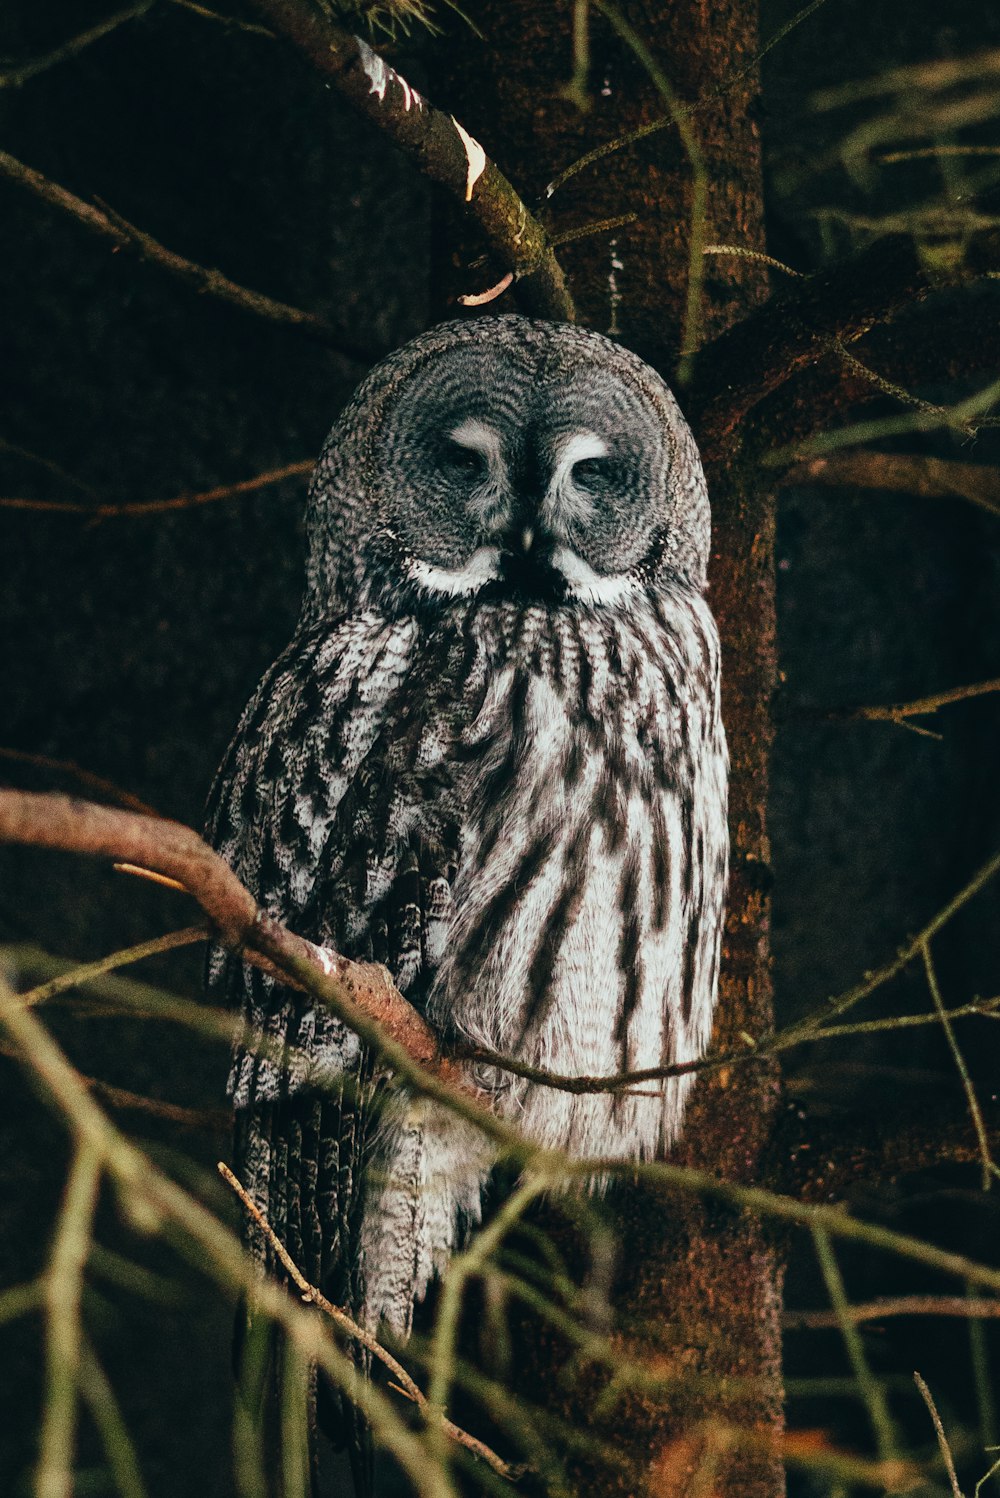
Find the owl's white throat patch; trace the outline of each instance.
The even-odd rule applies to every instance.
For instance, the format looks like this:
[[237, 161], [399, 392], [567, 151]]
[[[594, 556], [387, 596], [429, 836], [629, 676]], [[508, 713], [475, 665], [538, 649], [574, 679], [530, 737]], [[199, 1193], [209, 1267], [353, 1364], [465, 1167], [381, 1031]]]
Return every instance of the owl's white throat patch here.
[[481, 547], [474, 551], [462, 566], [452, 569], [439, 566], [414, 558], [409, 559], [407, 572], [408, 580], [430, 591], [452, 597], [471, 595], [499, 576], [499, 553], [496, 547]]
[[641, 584], [630, 572], [605, 575], [598, 573], [572, 549], [566, 546], [557, 546], [552, 556], [552, 565], [566, 580], [568, 595], [582, 602], [594, 605], [612, 605], [635, 596], [641, 589]]

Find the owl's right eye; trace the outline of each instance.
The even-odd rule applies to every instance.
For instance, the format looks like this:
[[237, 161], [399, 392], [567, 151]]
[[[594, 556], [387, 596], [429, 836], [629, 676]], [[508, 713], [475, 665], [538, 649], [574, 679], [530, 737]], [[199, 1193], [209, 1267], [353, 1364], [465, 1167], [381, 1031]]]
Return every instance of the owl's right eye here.
[[480, 451], [448, 438], [443, 444], [441, 456], [441, 465], [445, 470], [468, 479], [473, 479], [486, 476], [488, 466], [484, 454]]

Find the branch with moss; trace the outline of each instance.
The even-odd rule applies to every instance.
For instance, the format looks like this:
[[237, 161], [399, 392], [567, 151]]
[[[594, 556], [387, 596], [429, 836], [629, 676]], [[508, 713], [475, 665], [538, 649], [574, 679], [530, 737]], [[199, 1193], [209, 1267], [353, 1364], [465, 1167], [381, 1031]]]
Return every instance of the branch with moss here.
[[546, 230], [528, 209], [513, 186], [480, 145], [455, 118], [434, 107], [363, 40], [333, 23], [305, 0], [250, 0], [252, 7], [268, 26], [292, 43], [302, 56], [335, 86], [346, 102], [410, 157], [426, 177], [444, 187], [464, 208], [501, 264], [517, 281], [519, 299], [531, 313], [560, 321], [575, 320], [573, 301]]

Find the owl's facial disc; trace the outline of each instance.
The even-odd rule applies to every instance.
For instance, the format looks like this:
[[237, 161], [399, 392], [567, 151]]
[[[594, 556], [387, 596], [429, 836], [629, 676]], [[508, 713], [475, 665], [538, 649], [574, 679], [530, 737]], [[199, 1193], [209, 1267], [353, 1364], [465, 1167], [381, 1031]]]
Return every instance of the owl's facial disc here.
[[496, 349], [486, 340], [456, 348], [417, 371], [390, 407], [377, 444], [382, 515], [398, 539], [405, 582], [438, 597], [482, 596], [554, 603], [575, 600], [595, 605], [611, 605], [645, 588], [645, 561], [667, 518], [671, 443], [661, 413], [639, 384], [586, 360], [548, 362], [528, 345], [518, 352]]

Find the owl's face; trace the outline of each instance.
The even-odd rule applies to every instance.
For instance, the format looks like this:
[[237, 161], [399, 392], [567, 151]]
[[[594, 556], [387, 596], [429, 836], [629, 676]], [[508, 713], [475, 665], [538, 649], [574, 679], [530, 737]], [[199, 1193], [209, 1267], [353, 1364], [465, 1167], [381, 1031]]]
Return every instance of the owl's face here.
[[363, 602], [408, 609], [415, 600], [494, 598], [613, 607], [648, 589], [665, 586], [704, 587], [709, 538], [708, 498], [696, 445], [672, 395], [656, 372], [628, 350], [591, 330], [512, 315], [441, 324], [399, 349], [370, 373], [327, 441], [312, 481], [308, 518], [309, 558], [301, 627]]
[[644, 567], [669, 522], [672, 443], [664, 419], [637, 382], [588, 358], [553, 358], [551, 353], [494, 346], [463, 345], [431, 358], [413, 373], [388, 412], [375, 452], [379, 493], [392, 495], [388, 522], [401, 547], [404, 579], [433, 594], [478, 594], [553, 602], [568, 597], [608, 604], [641, 584]]

